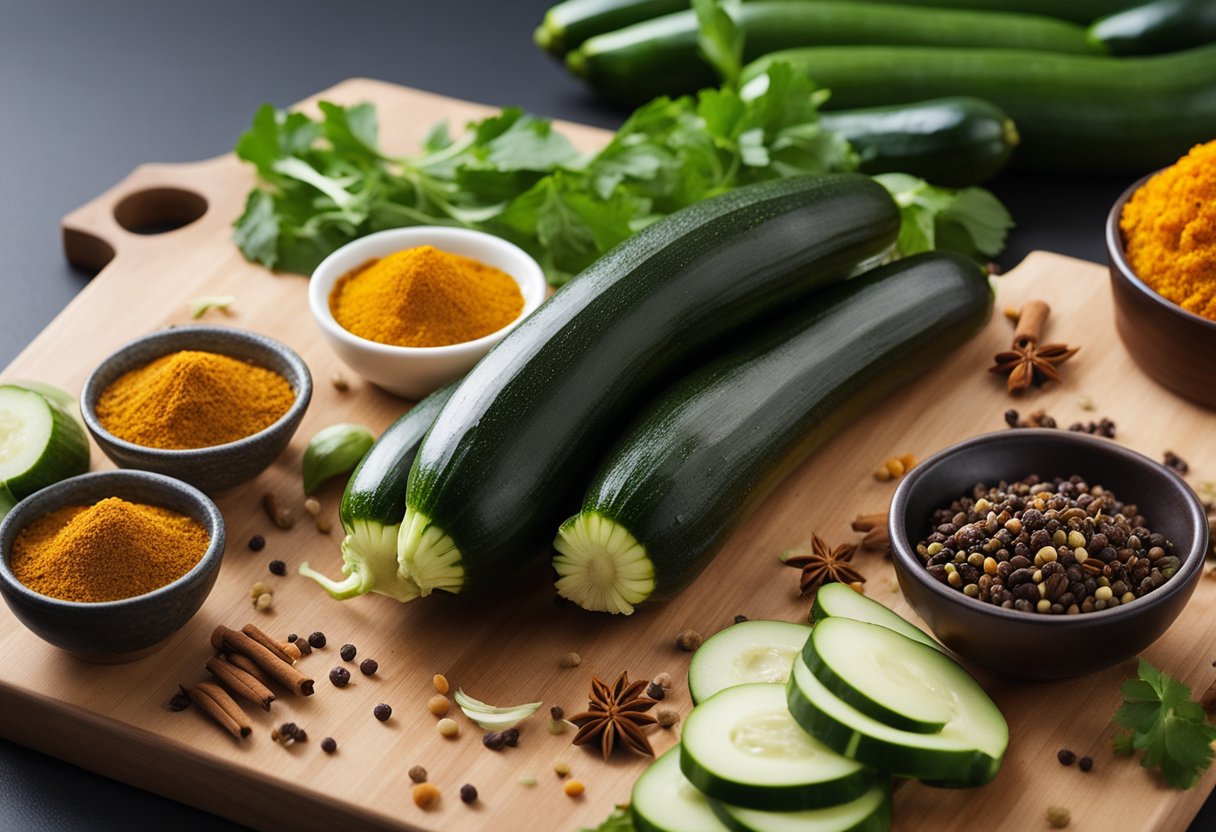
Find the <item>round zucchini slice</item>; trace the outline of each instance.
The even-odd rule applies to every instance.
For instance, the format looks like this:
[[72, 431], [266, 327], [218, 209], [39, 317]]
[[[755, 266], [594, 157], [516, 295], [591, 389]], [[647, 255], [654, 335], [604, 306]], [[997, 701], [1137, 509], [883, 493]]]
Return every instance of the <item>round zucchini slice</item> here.
[[727, 827], [718, 819], [704, 795], [689, 782], [680, 770], [680, 749], [676, 747], [666, 752], [650, 765], [636, 781], [632, 791], [630, 811], [634, 827], [640, 832], [727, 832]]
[[688, 673], [689, 690], [694, 703], [700, 703], [726, 688], [745, 683], [772, 683], [783, 684], [788, 680], [794, 658], [799, 654], [812, 630], [807, 626], [783, 621], [763, 620], [748, 620], [723, 629], [705, 641], [692, 657]]
[[858, 593], [844, 584], [829, 583], [822, 586], [816, 593], [810, 616], [812, 623], [831, 617], [838, 617], [861, 621], [881, 626], [939, 650], [941, 646], [925, 632], [882, 604]]
[[0, 480], [18, 501], [38, 490], [61, 480], [87, 472], [89, 464], [89, 444], [81, 426], [66, 410], [40, 393], [20, 386], [0, 385]]
[[890, 784], [882, 781], [854, 800], [834, 806], [795, 812], [770, 812], [733, 806], [710, 800], [710, 807], [732, 832], [888, 832], [891, 822]]

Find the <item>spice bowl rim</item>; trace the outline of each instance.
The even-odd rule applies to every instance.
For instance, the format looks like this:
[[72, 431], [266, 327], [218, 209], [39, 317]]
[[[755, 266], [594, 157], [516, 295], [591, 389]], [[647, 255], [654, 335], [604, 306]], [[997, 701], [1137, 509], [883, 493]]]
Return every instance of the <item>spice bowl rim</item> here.
[[1188, 310], [1166, 298], [1154, 290], [1137, 275], [1127, 260], [1124, 237], [1120, 227], [1120, 222], [1124, 207], [1137, 191], [1165, 169], [1164, 168], [1145, 175], [1127, 187], [1115, 201], [1107, 216], [1105, 227], [1105, 241], [1109, 259], [1114, 269], [1142, 295], [1146, 295], [1151, 301], [1197, 326], [1207, 329], [1216, 335], [1216, 322]]
[[[421, 225], [381, 230], [352, 240], [330, 253], [313, 271], [309, 279], [309, 306], [313, 316], [326, 335], [340, 341], [349, 348], [388, 358], [415, 357], [456, 357], [489, 349], [522, 322], [546, 299], [547, 283], [543, 270], [535, 258], [514, 243], [483, 231], [458, 227]], [[334, 318], [329, 302], [333, 287], [340, 278], [363, 263], [408, 248], [429, 244], [446, 251], [442, 243], [446, 241], [460, 241], [497, 250], [508, 257], [518, 259], [522, 267], [521, 272], [504, 270], [519, 287], [524, 303], [519, 314], [501, 328], [475, 339], [444, 345], [413, 347], [387, 344], [362, 337], [346, 329]], [[353, 257], [352, 252], [386, 249], [383, 253], [369, 253], [362, 257]], [[348, 261], [357, 261], [354, 266], [344, 265]]]
[[[1063, 627], [1094, 626], [1115, 620], [1140, 616], [1168, 602], [1175, 594], [1186, 591], [1202, 571], [1209, 542], [1206, 513], [1200, 500], [1180, 476], [1165, 466], [1138, 452], [1107, 439], [1070, 431], [1046, 428], [1017, 428], [1016, 432], [1008, 430], [985, 433], [948, 446], [911, 469], [898, 486], [891, 502], [888, 523], [894, 565], [900, 578], [906, 576], [924, 587], [935, 597], [968, 610], [1022, 626]], [[915, 545], [907, 534], [906, 510], [912, 493], [929, 472], [952, 461], [959, 454], [1013, 435], [1032, 442], [1042, 439], [1075, 443], [1103, 453], [1111, 454], [1138, 466], [1153, 466], [1170, 481], [1186, 502], [1189, 524], [1196, 528], [1191, 548], [1180, 556], [1181, 564], [1176, 574], [1157, 589], [1130, 603], [1077, 615], [1051, 615], [1007, 609], [972, 598], [960, 591], [944, 586], [930, 575], [915, 553]]]
[[[205, 572], [219, 568], [226, 545], [226, 529], [222, 514], [214, 502], [200, 490], [180, 480], [158, 473], [132, 469], [115, 469], [89, 472], [47, 486], [19, 502], [0, 523], [0, 581], [6, 592], [13, 592], [36, 604], [73, 610], [87, 610], [101, 613], [128, 609], [176, 592], [192, 582]], [[113, 600], [93, 602], [63, 599], [37, 592], [20, 581], [9, 564], [12, 550], [2, 544], [11, 527], [17, 527], [13, 538], [30, 523], [58, 508], [79, 504], [71, 501], [81, 488], [101, 481], [116, 481], [115, 489], [122, 490], [124, 483], [154, 483], [157, 487], [174, 491], [195, 505], [206, 522], [202, 523], [209, 536], [208, 547], [195, 565], [173, 581], [141, 594]]]
[[[82, 387], [79, 401], [82, 418], [94, 437], [127, 453], [142, 455], [150, 459], [185, 461], [189, 457], [216, 452], [235, 452], [253, 447], [270, 438], [273, 434], [302, 417], [310, 402], [312, 393], [311, 373], [302, 358], [288, 346], [266, 335], [235, 327], [200, 324], [161, 329], [141, 335], [122, 344], [105, 357], [90, 373]], [[96, 413], [95, 406], [103, 393], [98, 380], [104, 371], [146, 342], [155, 341], [171, 342], [202, 333], [217, 335], [220, 339], [239, 340], [273, 352], [291, 368], [293, 378], [279, 372], [292, 387], [295, 395], [292, 404], [285, 413], [272, 423], [254, 434], [227, 443], [182, 449], [167, 449], [134, 443], [117, 436], [105, 428]], [[151, 360], [179, 351], [192, 349], [184, 345], [172, 346]], [[200, 350], [233, 357], [212, 346]], [[133, 370], [150, 362], [145, 362], [128, 368]]]

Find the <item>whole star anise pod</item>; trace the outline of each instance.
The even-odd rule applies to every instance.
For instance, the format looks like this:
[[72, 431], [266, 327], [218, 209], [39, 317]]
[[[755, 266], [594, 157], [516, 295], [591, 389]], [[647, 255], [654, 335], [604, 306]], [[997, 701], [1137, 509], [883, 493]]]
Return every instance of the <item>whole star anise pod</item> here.
[[599, 740], [603, 757], [606, 762], [618, 740], [633, 752], [653, 757], [654, 752], [642, 727], [658, 722], [654, 717], [646, 713], [658, 703], [642, 694], [649, 682], [640, 679], [630, 684], [626, 672], [622, 672], [610, 687], [597, 677], [592, 677], [588, 710], [570, 717], [569, 721], [580, 727], [572, 742], [579, 747]]
[[791, 550], [780, 555], [781, 559], [785, 565], [802, 569], [800, 589], [803, 596], [815, 591], [825, 583], [832, 582], [848, 583], [864, 582], [865, 578], [849, 563], [856, 551], [857, 546], [852, 544], [844, 544], [833, 549], [817, 535], [812, 534], [811, 550]]
[[1034, 384], [1061, 380], [1056, 366], [1072, 357], [1079, 349], [1058, 343], [1039, 345], [1041, 336], [1051, 309], [1043, 300], [1032, 300], [1025, 304], [1020, 311], [1012, 344], [1010, 350], [998, 353], [989, 372], [1007, 376], [1007, 389], [1012, 394], [1019, 394]]

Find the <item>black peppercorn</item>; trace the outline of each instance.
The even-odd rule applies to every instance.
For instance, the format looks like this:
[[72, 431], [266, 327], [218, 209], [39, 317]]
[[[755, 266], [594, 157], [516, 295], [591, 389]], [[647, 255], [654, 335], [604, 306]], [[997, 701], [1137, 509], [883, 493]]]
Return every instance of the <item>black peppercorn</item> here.
[[369, 658], [362, 661], [359, 668], [361, 673], [366, 676], [374, 676], [378, 670], [378, 663], [373, 659]]
[[660, 701], [665, 698], [666, 692], [662, 687], [654, 682], [651, 682], [648, 686], [645, 694], [648, 698]]
[[[564, 709], [558, 705], [553, 705], [550, 709], [551, 718], [555, 720], [560, 720], [564, 719]], [[1215, 662], [1213, 666], [1216, 666]]]
[[286, 574], [286, 565], [284, 561], [275, 559], [269, 562], [268, 568], [271, 573], [277, 576], [282, 576]]
[[253, 535], [248, 542], [248, 546], [251, 551], [258, 552], [264, 549], [265, 545], [265, 538], [260, 535]]
[[488, 732], [482, 737], [482, 742], [485, 747], [492, 750], [501, 750], [505, 744], [503, 736], [501, 732]]
[[734, 623], [737, 624], [742, 623], [748, 621], [748, 617], [742, 614], [734, 616]]
[[179, 690], [171, 698], [168, 703], [168, 707], [170, 711], [177, 712], [183, 711], [189, 707], [191, 703], [191, 699], [189, 695], [183, 687], [179, 685]]
[[478, 793], [476, 788], [470, 784], [464, 784], [460, 789], [460, 798], [463, 803], [470, 804], [476, 802], [478, 798]]
[[509, 747], [517, 747], [520, 733], [517, 728], [509, 728], [500, 733], [504, 744]]
[[351, 677], [349, 670], [340, 666], [336, 666], [329, 672], [329, 678], [332, 684], [336, 687], [342, 688], [348, 685]]
[[352, 644], [347, 643], [340, 648], [340, 657], [345, 661], [350, 661], [354, 659], [357, 653], [357, 648]]
[[325, 647], [326, 643], [326, 636], [321, 632], [317, 631], [308, 636], [308, 642], [311, 647], [319, 649]]
[[1076, 756], [1074, 752], [1068, 749], [1060, 749], [1057, 753], [1057, 759], [1062, 765], [1070, 766], [1076, 761]]
[[312, 650], [312, 647], [307, 639], [301, 637], [296, 639], [294, 643], [300, 651], [302, 656], [311, 654]]
[[320, 746], [323, 751], [328, 754], [334, 753], [337, 749], [337, 744], [334, 738], [330, 737], [325, 737], [321, 742]]
[[1092, 770], [1093, 766], [1093, 762], [1092, 758], [1088, 756], [1083, 756], [1078, 762], [1080, 770], [1084, 772], [1088, 772]]
[[392, 708], [387, 704], [381, 703], [376, 705], [373, 712], [376, 719], [382, 722], [386, 721], [392, 716]]
[[289, 634], [286, 638], [286, 643], [295, 643], [298, 638], [297, 634], [293, 632]]
[[1004, 419], [1007, 425], [1012, 428], [1014, 427], [1018, 427], [1019, 423], [1019, 412], [1015, 409], [1009, 409], [1004, 414]]

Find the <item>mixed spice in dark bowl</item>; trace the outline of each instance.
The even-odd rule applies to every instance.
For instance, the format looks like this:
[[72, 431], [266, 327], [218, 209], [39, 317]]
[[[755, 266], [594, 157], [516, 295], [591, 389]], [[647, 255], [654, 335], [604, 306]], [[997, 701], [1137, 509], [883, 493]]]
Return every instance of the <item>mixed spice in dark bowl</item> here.
[[1132, 656], [1160, 636], [1177, 617], [1200, 576], [1209, 533], [1202, 504], [1187, 485], [1168, 468], [1107, 440], [1072, 432], [1026, 429], [977, 437], [944, 450], [913, 470], [897, 490], [889, 518], [896, 571], [905, 596], [944, 644], [972, 661], [1008, 675], [1040, 679], [1065, 678], [1098, 670]]

